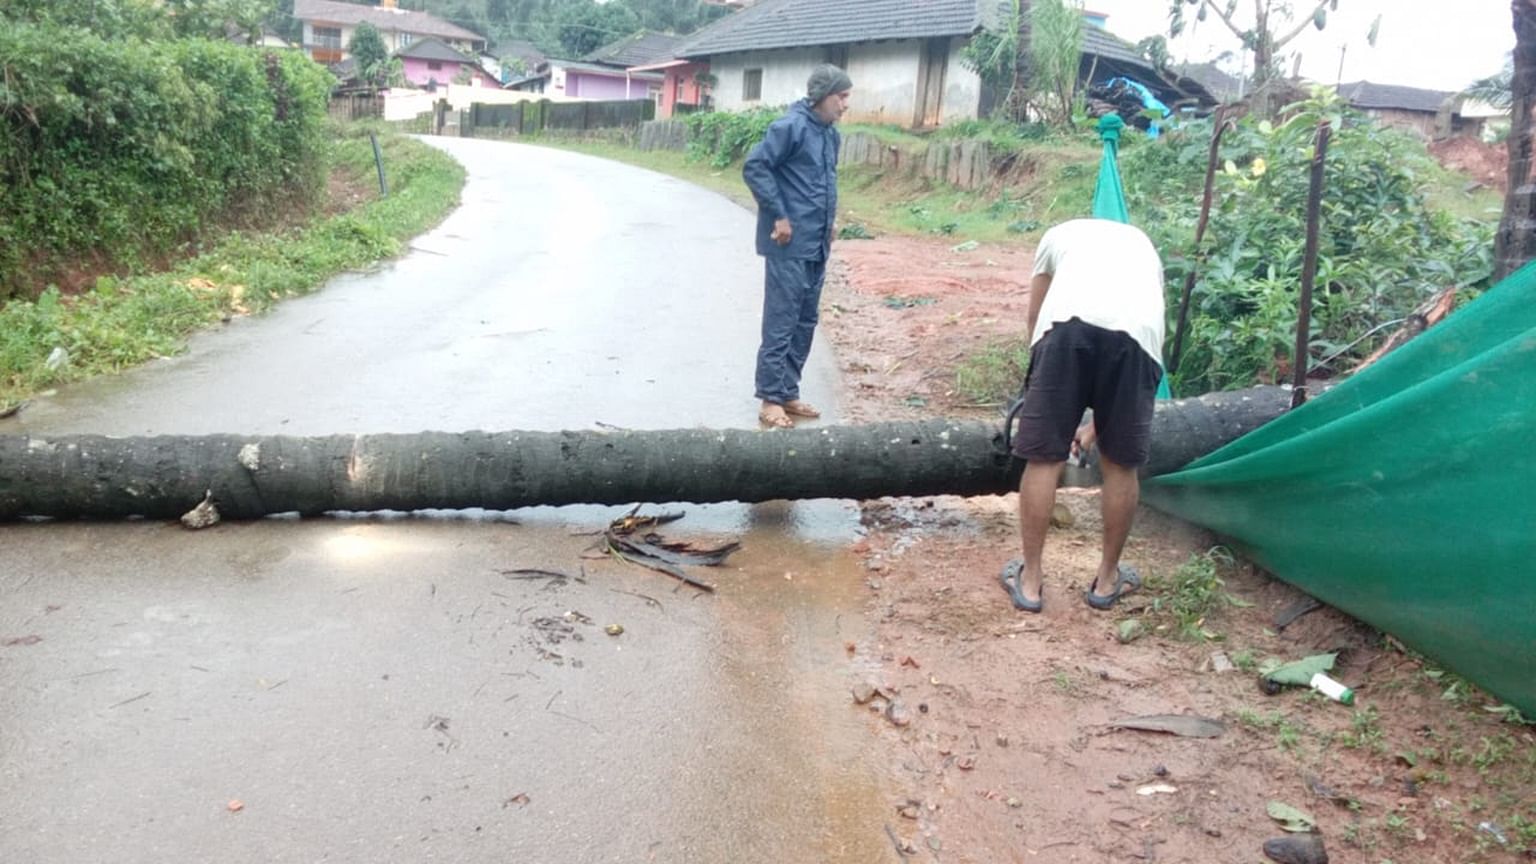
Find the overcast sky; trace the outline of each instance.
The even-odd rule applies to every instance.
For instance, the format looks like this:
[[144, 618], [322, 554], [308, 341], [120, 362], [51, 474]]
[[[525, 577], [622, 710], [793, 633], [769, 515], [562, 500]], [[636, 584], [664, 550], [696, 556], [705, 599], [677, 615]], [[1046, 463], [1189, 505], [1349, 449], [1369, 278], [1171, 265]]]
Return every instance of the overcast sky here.
[[[1343, 81], [1364, 80], [1442, 90], [1460, 90], [1474, 80], [1497, 72], [1514, 43], [1510, 0], [1339, 0], [1339, 11], [1330, 14], [1326, 29], [1320, 32], [1310, 27], [1282, 51], [1287, 54], [1302, 53], [1302, 76], [1329, 84], [1338, 81], [1341, 51], [1345, 45]], [[1134, 42], [1148, 35], [1166, 35], [1168, 0], [1085, 0], [1088, 9], [1109, 14], [1108, 27], [1113, 33]], [[1235, 37], [1212, 13], [1204, 23], [1195, 22], [1191, 5], [1186, 16], [1194, 30], [1171, 44], [1173, 59], [1203, 60], [1240, 46]], [[1376, 15], [1383, 15], [1377, 47], [1371, 48], [1365, 38]], [[1314, 0], [1293, 0], [1295, 8], [1311, 11]], [[1251, 3], [1242, 2], [1240, 11], [1252, 16]], [[1252, 22], [1252, 17], [1239, 17], [1239, 21]]]

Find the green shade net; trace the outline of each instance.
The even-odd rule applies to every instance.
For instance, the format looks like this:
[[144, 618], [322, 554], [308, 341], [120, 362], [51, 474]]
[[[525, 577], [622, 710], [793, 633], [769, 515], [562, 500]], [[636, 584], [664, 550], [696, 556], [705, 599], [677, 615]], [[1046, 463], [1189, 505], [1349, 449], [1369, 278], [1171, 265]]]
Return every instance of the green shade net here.
[[[1103, 154], [1093, 200], [1092, 217], [1129, 224], [1130, 220], [1122, 182], [1118, 167], [1118, 145], [1125, 123], [1117, 114], [1110, 113], [1100, 118], [1098, 130], [1104, 144]], [[1165, 374], [1158, 384], [1157, 399], [1170, 399], [1172, 394]]]
[[1143, 491], [1147, 503], [1231, 538], [1277, 576], [1393, 636], [1482, 686], [1528, 715], [1536, 714], [1536, 483], [1536, 272], [1536, 263], [1510, 276], [1479, 299], [1368, 368], [1288, 414], [1171, 475], [1154, 478]]

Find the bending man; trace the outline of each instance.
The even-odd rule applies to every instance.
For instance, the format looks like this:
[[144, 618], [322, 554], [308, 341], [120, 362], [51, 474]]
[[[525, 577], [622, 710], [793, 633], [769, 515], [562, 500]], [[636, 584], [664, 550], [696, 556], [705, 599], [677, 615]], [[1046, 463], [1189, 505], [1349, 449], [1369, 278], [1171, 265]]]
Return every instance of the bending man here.
[[[1135, 570], [1119, 564], [1139, 500], [1138, 468], [1147, 461], [1164, 329], [1162, 261], [1146, 235], [1130, 225], [1099, 219], [1077, 219], [1055, 226], [1044, 235], [1036, 252], [1028, 315], [1032, 347], [1030, 367], [1014, 452], [1028, 462], [1020, 486], [1019, 513], [1023, 558], [1011, 561], [1000, 576], [1016, 608], [1037, 613], [1043, 609], [1044, 543], [1064, 463], [1072, 453], [1098, 445], [1103, 478], [1102, 498], [1103, 546], [1096, 577], [1083, 594], [1088, 605], [1103, 611], [1141, 584]], [[1078, 426], [1088, 408], [1093, 410], [1093, 423]]]

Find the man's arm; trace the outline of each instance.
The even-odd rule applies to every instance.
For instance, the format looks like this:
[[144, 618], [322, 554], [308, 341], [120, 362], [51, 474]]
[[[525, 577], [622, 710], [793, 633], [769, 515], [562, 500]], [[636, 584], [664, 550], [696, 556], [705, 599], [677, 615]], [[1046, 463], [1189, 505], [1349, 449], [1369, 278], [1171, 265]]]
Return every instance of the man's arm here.
[[793, 144], [793, 130], [788, 122], [775, 122], [769, 128], [763, 140], [752, 149], [743, 165], [743, 178], [761, 210], [769, 215], [774, 222], [772, 239], [781, 245], [787, 245], [790, 241], [792, 229], [782, 191], [774, 173], [789, 157]]
[[1027, 319], [1026, 339], [1032, 341], [1041, 309], [1052, 282], [1053, 277], [1052, 273], [1041, 273], [1034, 276], [1031, 281]]

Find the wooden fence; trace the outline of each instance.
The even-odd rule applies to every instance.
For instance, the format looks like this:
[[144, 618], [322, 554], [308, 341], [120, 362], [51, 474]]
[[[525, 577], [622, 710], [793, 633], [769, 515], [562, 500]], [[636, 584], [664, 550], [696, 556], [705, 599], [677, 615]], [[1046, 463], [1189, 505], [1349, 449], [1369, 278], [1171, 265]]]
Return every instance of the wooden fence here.
[[478, 135], [526, 135], [549, 131], [576, 133], [597, 130], [638, 128], [644, 123], [654, 119], [656, 107], [652, 100], [587, 101], [554, 102], [545, 100], [506, 104], [473, 103], [461, 116], [458, 133], [469, 138]]
[[333, 94], [328, 103], [328, 114], [333, 120], [346, 121], [382, 117], [384, 113], [384, 98], [381, 94], [362, 92], [344, 92]]

